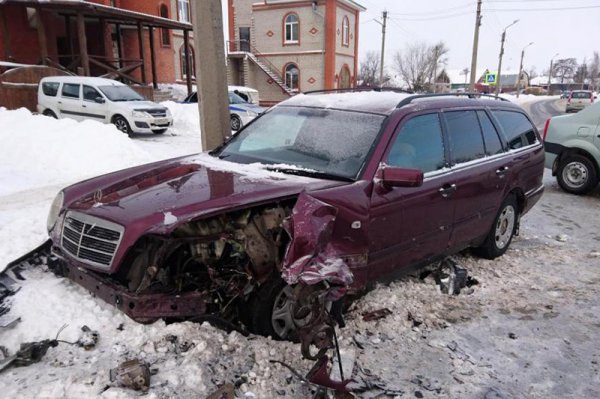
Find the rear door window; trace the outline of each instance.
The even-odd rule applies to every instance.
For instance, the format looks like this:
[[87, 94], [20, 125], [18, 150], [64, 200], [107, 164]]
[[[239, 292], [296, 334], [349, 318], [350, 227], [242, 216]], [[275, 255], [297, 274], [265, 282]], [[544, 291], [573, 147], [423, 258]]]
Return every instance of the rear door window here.
[[503, 148], [497, 131], [486, 112], [482, 111], [477, 111], [477, 113], [483, 134], [485, 147], [486, 151], [486, 155], [493, 155], [498, 154], [503, 152]]
[[71, 84], [65, 83], [64, 85], [63, 83], [62, 93], [62, 97], [73, 98], [79, 98], [80, 85], [78, 84]]
[[451, 155], [453, 164], [463, 163], [485, 157], [485, 149], [481, 130], [476, 111], [451, 111], [443, 113], [447, 124]]
[[42, 90], [45, 95], [55, 97], [57, 94], [59, 86], [59, 82], [46, 82], [42, 83]]
[[396, 136], [389, 153], [386, 163], [390, 166], [403, 168], [418, 169], [424, 173], [438, 170], [443, 168], [446, 164], [442, 132], [440, 121], [438, 113], [415, 116], [407, 121]]
[[491, 111], [498, 121], [506, 137], [510, 149], [516, 149], [537, 143], [537, 139], [534, 127], [525, 115], [519, 112], [495, 110], [496, 111]]
[[590, 99], [591, 97], [591, 93], [587, 92], [573, 92], [572, 97], [572, 98], [577, 99]]

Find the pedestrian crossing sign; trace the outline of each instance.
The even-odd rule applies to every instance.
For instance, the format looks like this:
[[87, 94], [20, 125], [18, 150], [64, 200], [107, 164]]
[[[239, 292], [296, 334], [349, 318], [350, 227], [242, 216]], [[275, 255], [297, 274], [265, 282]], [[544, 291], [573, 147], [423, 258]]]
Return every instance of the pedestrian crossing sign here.
[[486, 73], [485, 76], [485, 83], [489, 85], [496, 85], [497, 78], [497, 74], [495, 73]]

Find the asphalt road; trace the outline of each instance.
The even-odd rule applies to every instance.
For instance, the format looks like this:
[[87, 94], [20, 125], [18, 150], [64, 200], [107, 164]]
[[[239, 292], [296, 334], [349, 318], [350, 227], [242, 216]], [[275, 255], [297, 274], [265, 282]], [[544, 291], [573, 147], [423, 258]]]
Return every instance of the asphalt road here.
[[545, 123], [548, 118], [559, 115], [565, 114], [566, 100], [556, 99], [539, 101], [523, 105], [530, 115], [538, 130], [542, 131]]

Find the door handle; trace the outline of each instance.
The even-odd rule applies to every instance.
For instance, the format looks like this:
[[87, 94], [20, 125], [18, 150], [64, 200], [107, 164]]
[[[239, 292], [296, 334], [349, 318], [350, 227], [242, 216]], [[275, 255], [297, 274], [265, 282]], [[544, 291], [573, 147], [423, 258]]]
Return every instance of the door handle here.
[[82, 103], [82, 107], [85, 108], [88, 106], [84, 104], [83, 105]]
[[447, 185], [449, 184], [443, 186], [438, 190], [442, 197], [446, 198], [450, 196], [451, 194], [457, 190], [456, 184]]
[[58, 101], [58, 104], [62, 104], [62, 102], [60, 101]]
[[506, 173], [508, 172], [509, 168], [508, 166], [503, 166], [495, 171], [496, 175], [497, 175], [501, 178], [503, 178]]

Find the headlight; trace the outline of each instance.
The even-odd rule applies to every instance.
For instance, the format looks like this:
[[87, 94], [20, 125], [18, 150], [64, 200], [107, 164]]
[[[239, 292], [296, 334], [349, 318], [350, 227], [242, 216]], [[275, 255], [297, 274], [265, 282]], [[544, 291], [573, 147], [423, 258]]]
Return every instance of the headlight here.
[[171, 112], [169, 108], [166, 108], [166, 115], [170, 117], [171, 116]]
[[64, 197], [63, 191], [60, 191], [52, 202], [47, 219], [47, 229], [49, 233], [54, 227], [58, 219], [61, 208], [63, 207]]
[[249, 111], [246, 111], [248, 116], [256, 117], [259, 114], [253, 111], [247, 110]]
[[137, 110], [133, 110], [132, 113], [132, 117], [145, 118], [150, 117], [150, 115], [144, 111]]

